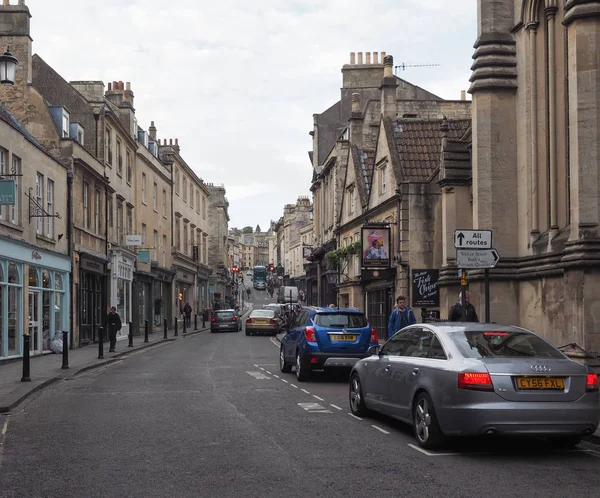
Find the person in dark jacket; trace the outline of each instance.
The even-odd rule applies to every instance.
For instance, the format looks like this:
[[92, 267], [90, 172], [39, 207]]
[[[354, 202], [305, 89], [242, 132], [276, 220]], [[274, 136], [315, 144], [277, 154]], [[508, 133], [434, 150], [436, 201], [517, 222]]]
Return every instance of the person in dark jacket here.
[[183, 309], [184, 316], [186, 327], [190, 328], [191, 326], [191, 315], [193, 310], [188, 301], [186, 303]]
[[463, 309], [461, 293], [459, 293], [459, 300], [456, 304], [452, 306], [449, 312], [448, 319], [451, 322], [479, 322], [479, 320], [475, 308], [470, 301], [470, 294], [468, 291], [465, 293], [466, 299], [466, 305], [464, 309]]
[[398, 296], [396, 300], [396, 305], [392, 311], [388, 323], [388, 339], [392, 337], [396, 333], [403, 328], [416, 323], [416, 318], [412, 309], [406, 305], [406, 296]]
[[110, 312], [107, 317], [106, 322], [106, 326], [108, 331], [110, 343], [110, 347], [109, 352], [115, 352], [117, 332], [121, 330], [122, 324], [121, 319], [119, 315], [116, 311], [116, 307], [112, 306]]

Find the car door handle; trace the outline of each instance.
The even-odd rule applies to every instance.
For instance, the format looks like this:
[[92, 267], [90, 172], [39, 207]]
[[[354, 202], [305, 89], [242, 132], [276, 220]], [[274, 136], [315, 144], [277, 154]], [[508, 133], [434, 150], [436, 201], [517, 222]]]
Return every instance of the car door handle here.
[[419, 368], [414, 368], [412, 372], [414, 374], [412, 375], [417, 375], [419, 372]]

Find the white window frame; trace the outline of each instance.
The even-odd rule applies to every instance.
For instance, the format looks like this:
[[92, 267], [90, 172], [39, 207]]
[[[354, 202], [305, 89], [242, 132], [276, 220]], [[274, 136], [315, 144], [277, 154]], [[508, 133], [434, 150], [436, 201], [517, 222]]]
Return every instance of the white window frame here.
[[380, 170], [380, 194], [384, 194], [387, 193], [387, 166], [383, 166]]
[[142, 183], [141, 187], [142, 193], [142, 203], [145, 204], [146, 204], [146, 174], [144, 173], [142, 173]]
[[[39, 206], [43, 208], [44, 204], [44, 177], [41, 173], [37, 172], [36, 175], [36, 180], [35, 199]], [[36, 219], [36, 233], [43, 236], [44, 226], [44, 218], [39, 215]]]
[[101, 212], [101, 193], [99, 189], [96, 189], [94, 195], [94, 231], [98, 234], [100, 234], [101, 228], [100, 218]]
[[[53, 215], [54, 203], [54, 181], [50, 179], [47, 179], [46, 184], [46, 210], [49, 215]], [[53, 238], [54, 218], [48, 215], [46, 225], [46, 236], [49, 238]]]
[[162, 200], [162, 211], [163, 217], [167, 218], [167, 193], [166, 189], [163, 189]]
[[63, 109], [62, 118], [62, 137], [65, 138], [69, 138], [69, 134], [70, 122], [69, 116]]
[[89, 211], [90, 205], [89, 207], [90, 198], [89, 200], [90, 191], [90, 185], [86, 182], [84, 182], [83, 187], [83, 225], [85, 229], [90, 229], [89, 222]]
[[155, 212], [158, 212], [158, 203], [157, 198], [158, 186], [156, 182], [154, 182], [153, 185], [153, 208]]
[[158, 231], [154, 229], [153, 238], [153, 253], [154, 257], [152, 258], [154, 261], [158, 261], [158, 248], [159, 242]]

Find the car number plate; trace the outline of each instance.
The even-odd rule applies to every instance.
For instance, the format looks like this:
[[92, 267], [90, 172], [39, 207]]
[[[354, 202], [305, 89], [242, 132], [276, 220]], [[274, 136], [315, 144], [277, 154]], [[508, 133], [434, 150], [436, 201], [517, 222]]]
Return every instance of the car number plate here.
[[517, 388], [520, 390], [564, 390], [564, 379], [560, 378], [546, 377], [517, 377]]
[[222, 324], [218, 326], [224, 328], [228, 327], [228, 325], [226, 324]]
[[331, 340], [344, 341], [355, 341], [356, 339], [356, 335], [331, 335]]
[[256, 319], [252, 321], [256, 322], [254, 323], [261, 324], [265, 324], [269, 322], [266, 320]]

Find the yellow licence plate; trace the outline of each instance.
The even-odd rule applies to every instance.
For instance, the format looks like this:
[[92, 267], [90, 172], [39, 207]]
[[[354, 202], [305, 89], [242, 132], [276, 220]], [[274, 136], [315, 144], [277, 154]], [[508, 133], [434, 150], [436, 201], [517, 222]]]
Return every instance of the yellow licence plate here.
[[356, 335], [331, 335], [331, 340], [344, 341], [355, 341], [356, 339]]
[[266, 324], [270, 322], [267, 320], [255, 319], [257, 320], [252, 320], [256, 322], [254, 323], [261, 324]]
[[517, 388], [520, 390], [535, 390], [539, 389], [544, 390], [564, 390], [564, 379], [560, 378], [544, 377], [517, 377]]

